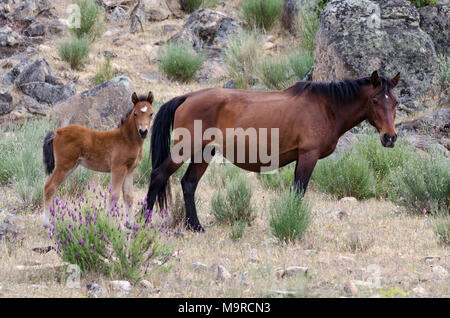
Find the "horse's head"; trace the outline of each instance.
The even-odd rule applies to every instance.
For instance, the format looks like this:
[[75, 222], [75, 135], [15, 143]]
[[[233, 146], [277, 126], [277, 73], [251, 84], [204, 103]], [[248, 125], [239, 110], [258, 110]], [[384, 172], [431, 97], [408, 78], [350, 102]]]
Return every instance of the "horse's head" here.
[[396, 114], [396, 107], [398, 100], [394, 93], [393, 88], [397, 85], [400, 78], [400, 72], [394, 78], [390, 79], [378, 75], [378, 71], [374, 71], [371, 76], [370, 81], [372, 86], [369, 95], [368, 102], [368, 120], [379, 132], [381, 142], [384, 147], [394, 147], [397, 137], [394, 123]]
[[134, 107], [132, 111], [135, 121], [139, 136], [143, 139], [147, 137], [150, 126], [151, 121], [153, 114], [153, 110], [152, 106], [153, 100], [153, 95], [151, 91], [150, 91], [147, 97], [139, 98], [135, 92], [132, 95], [132, 100]]

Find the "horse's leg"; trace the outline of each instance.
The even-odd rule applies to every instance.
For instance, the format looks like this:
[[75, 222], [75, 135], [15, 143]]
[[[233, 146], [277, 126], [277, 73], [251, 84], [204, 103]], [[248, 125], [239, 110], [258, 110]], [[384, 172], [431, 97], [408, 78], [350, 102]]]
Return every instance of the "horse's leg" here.
[[58, 164], [53, 172], [50, 177], [46, 180], [44, 187], [44, 204], [43, 221], [43, 225], [45, 228], [49, 227], [49, 214], [52, 207], [52, 200], [55, 193], [60, 184], [75, 170], [77, 166], [77, 162], [68, 162], [64, 164]]
[[294, 186], [298, 193], [299, 192], [305, 193], [311, 176], [318, 159], [318, 156], [313, 153], [307, 152], [309, 153], [304, 153], [299, 155], [296, 165], [294, 176]]
[[128, 217], [131, 217], [131, 210], [133, 203], [133, 170], [126, 175], [126, 176], [124, 180], [122, 188], [125, 205], [126, 212]]
[[111, 176], [112, 187], [110, 200], [109, 201], [109, 205], [108, 209], [112, 209], [114, 205], [119, 203], [118, 202], [120, 197], [120, 192], [123, 186], [124, 181], [128, 170], [125, 166], [118, 166], [114, 167], [114, 165], [111, 170], [112, 175]]
[[152, 170], [150, 183], [147, 195], [147, 204], [146, 208], [149, 210], [152, 210], [156, 199], [157, 194], [161, 189], [168, 181], [169, 177], [183, 164], [183, 162], [179, 163], [175, 163], [170, 156], [157, 168]]
[[203, 175], [207, 168], [209, 163], [204, 162], [202, 163], [195, 163], [191, 162], [186, 172], [181, 181], [182, 188], [185, 201], [186, 211], [186, 223], [187, 227], [195, 231], [204, 232], [204, 230], [200, 223], [198, 219], [195, 203], [195, 192], [199, 181]]

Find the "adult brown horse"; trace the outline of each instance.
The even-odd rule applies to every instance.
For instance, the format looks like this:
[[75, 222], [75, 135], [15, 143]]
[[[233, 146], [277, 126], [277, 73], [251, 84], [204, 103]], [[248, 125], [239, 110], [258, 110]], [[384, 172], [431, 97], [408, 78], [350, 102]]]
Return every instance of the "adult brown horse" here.
[[[189, 143], [191, 148], [174, 151], [178, 143], [187, 141], [185, 135], [175, 140], [172, 152], [170, 148], [171, 128], [175, 130], [183, 129], [198, 138], [195, 129], [195, 120], [201, 120], [201, 136], [210, 128], [216, 127], [227, 138], [228, 129], [255, 129], [259, 141], [263, 139], [260, 132], [262, 127], [269, 130], [266, 148], [269, 153], [278, 153], [276, 158], [280, 167], [296, 160], [294, 184], [299, 191], [305, 191], [317, 160], [325, 157], [333, 152], [341, 135], [366, 119], [378, 130], [382, 144], [386, 147], [393, 147], [397, 138], [394, 123], [396, 112], [397, 99], [393, 91], [399, 80], [400, 74], [391, 79], [381, 76], [375, 70], [370, 77], [329, 83], [299, 82], [287, 89], [281, 91], [267, 92], [215, 88], [199, 90], [173, 99], [162, 106], [156, 116], [153, 124], [151, 142], [152, 168], [151, 179], [147, 196], [147, 208], [152, 210], [156, 199], [162, 209], [166, 206], [166, 190], [168, 179], [182, 164], [185, 159], [190, 158], [191, 162], [181, 181], [186, 207], [186, 225], [197, 231], [203, 231], [198, 219], [194, 199], [194, 194], [198, 183], [209, 163], [207, 159], [194, 160], [195, 156], [212, 142], [220, 144], [214, 137], [200, 139], [200, 147], [194, 147], [198, 140]], [[246, 170], [260, 172], [266, 163], [261, 160], [260, 151], [254, 161], [249, 160], [252, 154], [246, 155], [244, 160], [236, 160], [237, 151], [228, 156], [226, 145], [222, 145], [221, 151], [233, 164]], [[249, 150], [252, 145], [248, 134], [243, 142], [239, 142], [237, 136], [232, 137], [234, 150], [241, 148]], [[278, 149], [274, 149], [271, 139], [273, 128], [278, 129]], [[184, 160], [179, 160], [180, 155], [184, 156]], [[262, 148], [261, 144], [257, 143], [257, 147]]]
[[143, 157], [142, 150], [144, 140], [147, 136], [153, 112], [152, 106], [153, 96], [151, 91], [147, 96], [138, 97], [136, 93], [132, 94], [131, 100], [134, 105], [125, 116], [117, 129], [103, 132], [97, 131], [78, 125], [67, 126], [48, 133], [44, 140], [43, 151], [43, 158], [47, 174], [52, 174], [45, 183], [44, 190], [44, 203], [43, 224], [46, 228], [49, 224], [49, 214], [53, 196], [59, 186], [80, 164], [89, 169], [100, 172], [112, 172], [112, 187], [110, 205], [119, 199], [122, 188], [127, 214], [133, 202], [133, 172]]

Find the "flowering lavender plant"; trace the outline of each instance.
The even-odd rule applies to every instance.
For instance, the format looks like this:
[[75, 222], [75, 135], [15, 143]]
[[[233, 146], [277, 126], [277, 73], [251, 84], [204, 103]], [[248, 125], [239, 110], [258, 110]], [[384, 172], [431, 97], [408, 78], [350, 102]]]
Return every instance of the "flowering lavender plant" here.
[[52, 216], [51, 226], [48, 234], [55, 241], [57, 252], [64, 261], [78, 265], [83, 272], [90, 271], [100, 272], [108, 276], [116, 276], [124, 279], [128, 279], [136, 282], [148, 271], [150, 259], [158, 255], [162, 247], [158, 239], [161, 228], [156, 226], [152, 221], [152, 211], [147, 211], [145, 217], [137, 217], [141, 215], [136, 212], [136, 220], [132, 220], [121, 207], [115, 205], [108, 209], [110, 193], [93, 187], [88, 183], [88, 196], [79, 195], [69, 203], [63, 202], [57, 197], [55, 207], [51, 212]]

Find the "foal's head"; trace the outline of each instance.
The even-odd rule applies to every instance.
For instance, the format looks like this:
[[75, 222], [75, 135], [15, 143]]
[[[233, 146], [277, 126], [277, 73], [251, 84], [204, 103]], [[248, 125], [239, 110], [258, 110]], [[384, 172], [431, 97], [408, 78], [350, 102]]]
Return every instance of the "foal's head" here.
[[371, 76], [370, 80], [371, 86], [367, 103], [368, 111], [368, 120], [379, 132], [381, 142], [384, 147], [394, 147], [397, 137], [394, 123], [396, 114], [396, 105], [398, 104], [398, 100], [394, 93], [393, 88], [397, 85], [400, 78], [400, 72], [394, 78], [390, 79], [378, 75], [378, 71], [374, 71]]
[[138, 97], [135, 91], [132, 95], [132, 101], [134, 106], [131, 112], [130, 116], [133, 116], [135, 121], [139, 136], [143, 139], [147, 137], [151, 121], [153, 114], [152, 101], [153, 103], [153, 95], [150, 91], [147, 97]]

